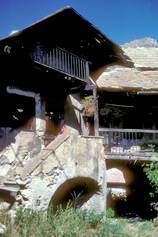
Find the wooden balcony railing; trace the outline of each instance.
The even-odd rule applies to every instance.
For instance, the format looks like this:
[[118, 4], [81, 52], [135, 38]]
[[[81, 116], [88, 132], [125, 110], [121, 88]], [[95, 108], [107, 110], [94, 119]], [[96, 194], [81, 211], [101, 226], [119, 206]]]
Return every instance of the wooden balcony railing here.
[[33, 52], [32, 55], [34, 62], [47, 66], [53, 69], [63, 73], [67, 75], [78, 79], [83, 81], [87, 81], [89, 77], [89, 65], [88, 61], [73, 54], [65, 50], [58, 47], [50, 49], [49, 51], [43, 50], [42, 51], [40, 47], [36, 47]]
[[150, 152], [157, 148], [155, 144], [158, 144], [158, 130], [154, 130], [134, 129], [121, 129], [103, 128], [99, 128], [99, 135], [103, 136], [104, 138], [104, 142], [106, 149], [107, 152], [116, 153], [133, 153], [146, 152]]

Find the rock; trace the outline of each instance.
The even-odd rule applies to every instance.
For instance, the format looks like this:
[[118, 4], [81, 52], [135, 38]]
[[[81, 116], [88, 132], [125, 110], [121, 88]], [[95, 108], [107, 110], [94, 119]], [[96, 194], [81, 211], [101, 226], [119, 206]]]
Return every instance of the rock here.
[[128, 222], [131, 223], [141, 222], [142, 220], [142, 218], [138, 216], [134, 217], [128, 218]]
[[0, 234], [4, 234], [6, 230], [6, 226], [4, 224], [0, 223]]
[[5, 155], [1, 155], [0, 158], [0, 166], [5, 165], [10, 163], [6, 156]]
[[154, 218], [153, 222], [155, 227], [158, 227], [158, 217]]
[[21, 185], [25, 185], [24, 186], [30, 183], [31, 181], [31, 177], [26, 177], [24, 180], [19, 178], [20, 179], [16, 179], [17, 184]]

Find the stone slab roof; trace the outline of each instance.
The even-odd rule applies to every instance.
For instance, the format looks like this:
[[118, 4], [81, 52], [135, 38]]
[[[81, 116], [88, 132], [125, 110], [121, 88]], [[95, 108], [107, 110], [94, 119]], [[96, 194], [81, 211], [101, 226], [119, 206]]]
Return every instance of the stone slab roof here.
[[151, 48], [139, 47], [135, 48], [129, 47], [127, 48], [122, 48], [126, 55], [130, 57], [133, 62], [134, 62], [135, 66], [139, 66], [152, 67], [158, 67], [158, 48], [150, 47]]
[[99, 90], [114, 91], [135, 92], [144, 91], [153, 91], [158, 90], [158, 71], [140, 71], [134, 68], [117, 67], [108, 71], [104, 71], [99, 77], [96, 82], [97, 85]]

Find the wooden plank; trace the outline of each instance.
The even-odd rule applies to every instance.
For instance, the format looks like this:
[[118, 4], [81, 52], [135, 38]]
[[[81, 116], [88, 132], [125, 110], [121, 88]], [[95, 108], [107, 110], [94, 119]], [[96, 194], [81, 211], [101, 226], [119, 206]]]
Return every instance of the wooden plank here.
[[134, 108], [136, 106], [130, 105], [126, 105], [112, 104], [106, 103], [106, 106], [121, 107], [130, 108]]
[[143, 129], [120, 129], [106, 128], [99, 128], [99, 131], [102, 132], [129, 132], [134, 133], [132, 132], [143, 133], [158, 133], [158, 130]]
[[36, 157], [32, 158], [32, 160], [28, 160], [23, 169], [22, 167], [18, 173], [21, 177], [22, 178], [26, 177], [26, 176], [31, 174], [41, 163], [42, 161], [47, 159], [48, 156], [52, 153], [64, 142], [69, 138], [69, 135], [66, 130], [65, 133], [62, 134], [57, 136], [55, 140], [50, 143], [47, 147], [40, 152]]
[[142, 161], [152, 161], [150, 162], [154, 161], [158, 161], [158, 157], [146, 156], [133, 155], [131, 154], [129, 155], [125, 154], [127, 155], [112, 154], [105, 154], [105, 160], [127, 160], [131, 161], [129, 160]]

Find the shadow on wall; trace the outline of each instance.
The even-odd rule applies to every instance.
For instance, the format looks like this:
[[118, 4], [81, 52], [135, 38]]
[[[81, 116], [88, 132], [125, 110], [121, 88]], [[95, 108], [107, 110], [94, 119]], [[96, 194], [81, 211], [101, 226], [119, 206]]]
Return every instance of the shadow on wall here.
[[49, 206], [53, 211], [54, 212], [56, 212], [58, 208], [62, 208], [63, 209], [67, 207], [68, 206], [76, 208], [78, 208], [80, 207], [86, 202], [95, 194], [99, 194], [100, 190], [100, 186], [99, 186], [97, 181], [91, 178], [87, 177], [75, 177], [77, 178], [73, 178], [66, 181], [61, 185], [59, 187], [56, 191], [51, 200]]

